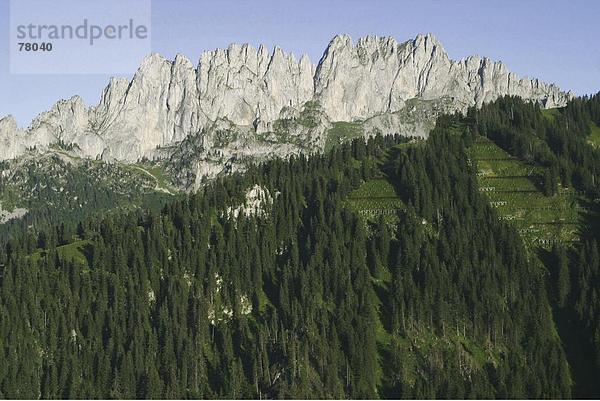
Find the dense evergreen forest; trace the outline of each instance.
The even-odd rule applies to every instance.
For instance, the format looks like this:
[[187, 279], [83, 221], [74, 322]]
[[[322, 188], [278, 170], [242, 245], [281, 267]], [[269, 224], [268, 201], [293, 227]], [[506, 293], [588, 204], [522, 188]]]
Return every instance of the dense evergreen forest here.
[[551, 252], [540, 251], [540, 258], [544, 261], [548, 271], [548, 287], [557, 327], [569, 360], [575, 382], [574, 397], [600, 398], [600, 209], [600, 152], [599, 143], [590, 141], [590, 135], [600, 127], [600, 93], [588, 98], [573, 99], [565, 108], [544, 116], [537, 106], [525, 102], [518, 98], [503, 98], [478, 110], [470, 110], [468, 121], [470, 131], [488, 137], [514, 155], [525, 160], [544, 166], [546, 171], [542, 180], [550, 193], [555, 193], [558, 185], [576, 188], [581, 196], [580, 201], [588, 212], [582, 218], [583, 224], [578, 241], [574, 244], [554, 244]]
[[[340, 145], [323, 155], [293, 157], [252, 166], [244, 173], [217, 179], [198, 192], [169, 203], [160, 212], [136, 210], [37, 232], [29, 231], [8, 239], [0, 255], [0, 398], [559, 398], [600, 396], [600, 280], [598, 230], [592, 209], [576, 243], [556, 243], [551, 251], [527, 249], [514, 227], [502, 220], [478, 188], [476, 171], [466, 151], [478, 135], [486, 136], [517, 157], [545, 167], [541, 180], [550, 197], [559, 185], [575, 187], [591, 206], [599, 195], [595, 177], [600, 170], [598, 150], [586, 141], [592, 123], [600, 123], [600, 96], [576, 100], [548, 119], [537, 106], [507, 97], [466, 114], [440, 117], [428, 140], [407, 142], [400, 137], [376, 137]], [[384, 176], [404, 205], [392, 214], [373, 213], [368, 219], [347, 206], [347, 198], [363, 184]], [[248, 192], [258, 187], [259, 200], [248, 208]]]

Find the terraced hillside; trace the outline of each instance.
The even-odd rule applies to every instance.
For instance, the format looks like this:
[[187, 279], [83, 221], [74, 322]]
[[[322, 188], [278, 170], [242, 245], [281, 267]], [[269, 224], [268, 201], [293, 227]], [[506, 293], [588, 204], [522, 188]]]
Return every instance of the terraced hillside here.
[[393, 186], [386, 177], [382, 177], [369, 180], [365, 182], [357, 189], [351, 193], [348, 199], [348, 206], [359, 213], [365, 220], [370, 221], [377, 216], [383, 215], [385, 220], [389, 221], [393, 220], [397, 211], [404, 209], [404, 204], [397, 194]]
[[545, 196], [536, 185], [541, 172], [539, 167], [525, 163], [513, 157], [490, 140], [484, 137], [478, 137], [473, 146], [469, 149], [471, 160], [477, 164], [478, 174], [479, 190], [487, 195], [491, 203], [497, 210], [500, 218], [511, 222], [517, 226], [519, 232], [527, 245], [548, 248], [557, 242], [566, 243], [575, 241], [580, 223], [579, 216], [582, 209], [578, 204], [575, 190], [559, 186], [557, 195], [551, 196]]
[[403, 147], [415, 145], [419, 141], [400, 144], [387, 149], [381, 157], [372, 161], [377, 167], [377, 172], [375, 177], [363, 182], [360, 186], [349, 195], [345, 205], [358, 213], [365, 222], [375, 222], [382, 215], [385, 221], [389, 223], [395, 222], [398, 211], [405, 209], [405, 204], [397, 192], [391, 180], [386, 173], [391, 155]]

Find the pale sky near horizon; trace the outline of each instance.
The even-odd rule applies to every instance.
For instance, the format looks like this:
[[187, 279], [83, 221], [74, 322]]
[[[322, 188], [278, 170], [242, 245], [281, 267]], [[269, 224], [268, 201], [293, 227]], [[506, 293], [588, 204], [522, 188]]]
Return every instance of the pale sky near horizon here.
[[[250, 43], [256, 46], [262, 43], [271, 48], [276, 45], [299, 56], [305, 53], [317, 64], [330, 39], [337, 33], [348, 33], [355, 40], [366, 35], [393, 36], [400, 42], [413, 38], [419, 33], [433, 33], [441, 42], [451, 58], [457, 59], [476, 54], [503, 61], [510, 70], [518, 74], [556, 83], [562, 90], [570, 90], [579, 95], [600, 92], [600, 0], [572, 0], [568, 2], [553, 0], [452, 1], [432, 0], [419, 1], [295, 0], [245, 0], [152, 0], [152, 50], [172, 59], [178, 53], [184, 54], [196, 64], [202, 51], [226, 46], [232, 42]], [[59, 99], [80, 95], [88, 105], [96, 104], [110, 76], [104, 75], [11, 75], [9, 71], [8, 28], [9, 24], [9, 0], [0, 0], [0, 117], [13, 114], [21, 126], [27, 126], [36, 115], [48, 109]]]

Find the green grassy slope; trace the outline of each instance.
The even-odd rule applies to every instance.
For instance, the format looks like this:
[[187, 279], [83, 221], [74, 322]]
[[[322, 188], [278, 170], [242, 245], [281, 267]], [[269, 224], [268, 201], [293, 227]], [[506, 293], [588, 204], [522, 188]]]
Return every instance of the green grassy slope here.
[[[89, 240], [83, 240], [74, 237], [73, 242], [68, 244], [56, 247], [56, 251], [61, 259], [71, 261], [81, 266], [87, 266], [87, 259], [85, 255], [85, 248], [93, 242]], [[37, 262], [38, 261], [47, 255], [47, 251], [42, 249], [38, 249], [30, 255], [33, 262]]]
[[553, 121], [557, 118], [556, 117], [560, 115], [560, 109], [558, 108], [552, 108], [550, 109], [541, 109], [541, 112], [544, 117], [551, 121]]
[[588, 138], [588, 142], [593, 146], [597, 148], [600, 147], [600, 128], [597, 124], [593, 124], [592, 123], [590, 136]]
[[349, 208], [355, 211], [367, 221], [371, 221], [381, 214], [388, 221], [392, 220], [397, 210], [404, 210], [404, 203], [397, 194], [392, 184], [385, 177], [381, 177], [364, 182], [360, 187], [351, 193], [348, 199], [347, 204]]
[[580, 225], [579, 215], [581, 211], [574, 190], [559, 186], [558, 195], [547, 197], [536, 187], [535, 178], [540, 171], [538, 166], [528, 164], [514, 158], [487, 138], [479, 137], [469, 150], [471, 159], [476, 163], [478, 171], [479, 190], [487, 195], [491, 203], [496, 209], [500, 218], [514, 223], [527, 245], [541, 246], [545, 248], [551, 247], [554, 242], [570, 242], [575, 239]]
[[327, 135], [327, 139], [325, 147], [325, 150], [330, 150], [334, 146], [349, 140], [363, 136], [363, 128], [361, 123], [357, 122], [345, 122], [341, 121], [339, 122], [334, 122], [332, 128], [328, 131]]

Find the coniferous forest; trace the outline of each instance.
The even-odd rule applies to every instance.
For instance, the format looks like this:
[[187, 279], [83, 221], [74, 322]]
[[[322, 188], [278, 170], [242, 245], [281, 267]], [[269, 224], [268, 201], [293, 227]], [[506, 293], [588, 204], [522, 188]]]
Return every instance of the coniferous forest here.
[[[510, 96], [463, 114], [441, 116], [427, 140], [411, 140], [398, 136], [376, 136], [344, 143], [321, 155], [297, 156], [250, 166], [246, 172], [218, 178], [196, 192], [169, 202], [160, 210], [140, 208], [119, 213], [3, 233], [0, 254], [0, 398], [600, 398], [600, 255], [597, 205], [600, 194], [600, 150], [588, 141], [591, 127], [600, 125], [600, 95], [575, 100], [549, 117], [536, 105]], [[488, 138], [516, 159], [537, 166], [535, 181], [550, 199], [563, 187], [574, 188], [586, 211], [575, 241], [556, 241], [547, 247], [528, 247], [510, 221], [502, 220], [480, 187], [469, 148], [479, 137]], [[385, 213], [360, 214], [347, 200], [365, 183], [386, 179], [402, 206]], [[251, 211], [239, 211], [253, 187], [260, 198]]]

